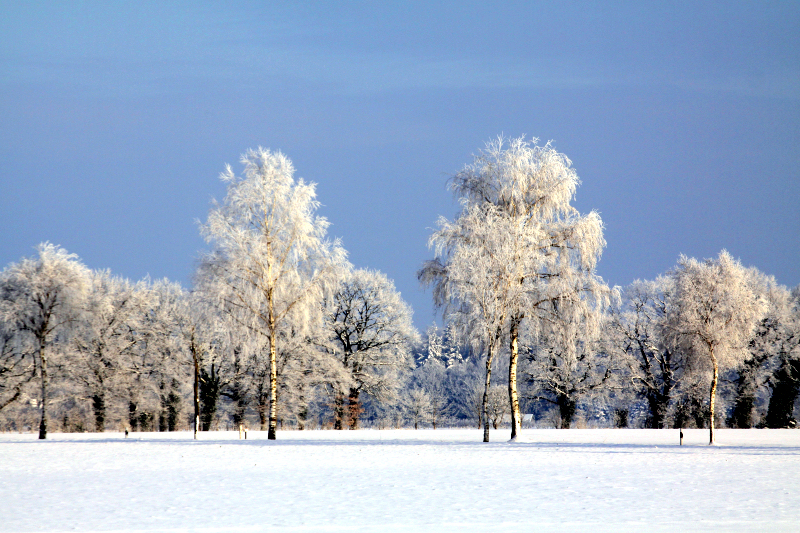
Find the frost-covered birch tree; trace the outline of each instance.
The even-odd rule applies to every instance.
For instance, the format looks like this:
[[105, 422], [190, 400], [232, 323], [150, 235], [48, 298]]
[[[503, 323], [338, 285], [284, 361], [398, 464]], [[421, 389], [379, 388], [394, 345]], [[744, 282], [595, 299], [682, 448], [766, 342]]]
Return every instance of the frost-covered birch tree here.
[[79, 260], [76, 255], [69, 253], [61, 247], [42, 242], [37, 248], [38, 256], [24, 259], [7, 267], [0, 275], [0, 317], [6, 326], [30, 341], [22, 345], [31, 350], [19, 355], [31, 360], [39, 380], [39, 395], [38, 402], [41, 411], [39, 429], [39, 439], [46, 439], [48, 427], [47, 407], [49, 396], [50, 371], [51, 357], [55, 354], [54, 345], [57, 338], [62, 345], [71, 332], [71, 326], [82, 313], [90, 272]]
[[324, 289], [332, 285], [337, 266], [345, 261], [345, 253], [338, 243], [326, 241], [327, 220], [314, 214], [318, 206], [314, 184], [294, 179], [295, 170], [290, 160], [281, 153], [260, 148], [246, 152], [241, 158], [244, 168], [242, 176], [236, 176], [229, 166], [220, 178], [228, 185], [226, 198], [222, 204], [215, 204], [200, 232], [215, 249], [204, 257], [205, 268], [227, 288], [216, 296], [226, 309], [243, 311], [234, 315], [245, 321], [243, 325], [266, 338], [269, 363], [269, 392], [270, 404], [268, 438], [275, 439], [278, 411], [277, 355], [280, 329], [290, 323], [299, 328], [304, 327], [311, 306], [317, 305], [322, 299]]
[[429, 240], [429, 246], [433, 248], [436, 257], [426, 262], [418, 273], [418, 277], [423, 285], [433, 285], [433, 297], [435, 306], [442, 309], [446, 320], [460, 329], [477, 352], [485, 354], [485, 374], [481, 412], [483, 424], [483, 442], [489, 442], [489, 419], [486, 413], [491, 385], [492, 370], [495, 356], [500, 347], [508, 312], [507, 296], [502, 278], [496, 274], [499, 261], [494, 261], [493, 247], [497, 218], [492, 216], [494, 209], [490, 204], [469, 205], [462, 201], [464, 208], [459, 216], [452, 222], [440, 217], [439, 228]]
[[752, 286], [752, 275], [724, 249], [716, 259], [707, 259], [703, 261], [681, 256], [676, 267], [669, 274], [674, 280], [674, 293], [668, 314], [669, 330], [674, 339], [681, 344], [688, 358], [688, 371], [710, 376], [709, 405], [709, 443], [714, 445], [714, 437], [716, 396], [720, 371], [735, 368], [747, 358], [747, 348], [754, 328], [765, 312], [765, 303]]
[[[602, 221], [596, 212], [582, 215], [570, 205], [580, 181], [568, 158], [548, 144], [541, 146], [521, 138], [507, 140], [500, 138], [487, 144], [470, 165], [453, 177], [450, 185], [463, 208], [454, 223], [440, 218], [439, 227], [428, 243], [435, 251], [435, 259], [426, 263], [419, 274], [421, 282], [435, 285], [434, 298], [451, 320], [470, 325], [468, 329], [475, 331], [487, 354], [486, 401], [490, 385], [491, 361], [503, 338], [508, 343], [509, 361], [508, 389], [511, 408], [511, 439], [516, 439], [521, 426], [517, 374], [520, 335], [523, 327], [530, 335], [537, 336], [545, 323], [560, 319], [552, 311], [557, 300], [567, 302], [560, 314], [568, 310], [575, 315], [566, 318], [573, 321], [582, 316], [588, 328], [596, 329], [602, 307], [607, 300], [609, 290], [594, 271], [604, 245]], [[488, 420], [484, 418], [484, 440], [488, 441]]]

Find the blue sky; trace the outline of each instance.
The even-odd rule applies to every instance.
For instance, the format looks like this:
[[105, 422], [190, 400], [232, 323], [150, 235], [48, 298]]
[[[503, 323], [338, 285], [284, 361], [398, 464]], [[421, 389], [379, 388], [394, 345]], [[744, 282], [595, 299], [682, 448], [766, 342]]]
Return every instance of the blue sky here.
[[90, 268], [106, 268], [131, 279], [167, 277], [188, 286], [199, 251], [205, 248], [195, 221], [206, 217], [211, 199], [225, 196], [218, 176], [228, 162], [237, 170], [240, 153], [260, 145], [285, 152], [293, 161], [300, 177], [316, 182], [322, 213], [332, 222], [330, 235], [341, 238], [355, 266], [384, 270], [415, 309], [415, 321], [421, 329], [433, 319], [430, 295], [419, 289], [414, 272], [430, 254], [425, 244], [439, 214], [452, 218], [457, 208], [444, 184], [488, 140], [500, 134], [538, 136], [569, 156], [582, 180], [574, 203], [581, 211], [598, 210], [605, 223], [607, 244], [598, 272], [610, 283], [624, 285], [638, 278], [652, 278], [674, 266], [679, 254], [710, 258], [723, 249], [792, 287], [800, 282], [800, 9], [798, 2], [651, 3], [407, 2], [290, 3], [0, 2], [0, 266], [32, 254], [37, 243], [48, 240], [78, 254]]

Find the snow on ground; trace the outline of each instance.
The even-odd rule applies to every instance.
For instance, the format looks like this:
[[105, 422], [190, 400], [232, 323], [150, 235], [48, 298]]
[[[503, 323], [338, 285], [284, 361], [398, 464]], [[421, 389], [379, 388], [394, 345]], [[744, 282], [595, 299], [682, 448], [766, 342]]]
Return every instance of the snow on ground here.
[[278, 441], [270, 442], [262, 432], [250, 432], [245, 442], [234, 432], [205, 433], [195, 442], [189, 433], [135, 433], [126, 439], [120, 434], [51, 434], [46, 441], [37, 441], [35, 435], [0, 434], [0, 532], [64, 531], [159, 532], [361, 531], [366, 532], [443, 531], [452, 532], [527, 531], [798, 531], [800, 524], [800, 430], [718, 430], [718, 446], [707, 447], [707, 430], [685, 430], [685, 446], [678, 446], [678, 430], [523, 430], [522, 442], [507, 443], [508, 430], [492, 431], [493, 443], [482, 443], [480, 430], [441, 430], [279, 431]]

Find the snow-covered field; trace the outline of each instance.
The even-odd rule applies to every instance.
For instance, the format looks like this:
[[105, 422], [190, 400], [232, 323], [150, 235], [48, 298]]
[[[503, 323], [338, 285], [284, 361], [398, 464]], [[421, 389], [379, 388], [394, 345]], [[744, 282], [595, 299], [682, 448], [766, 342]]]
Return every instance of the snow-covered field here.
[[278, 531], [475, 531], [798, 531], [800, 527], [800, 430], [719, 430], [717, 447], [706, 446], [707, 430], [686, 430], [685, 446], [678, 446], [678, 430], [523, 430], [523, 442], [507, 443], [508, 430], [494, 431], [490, 444], [483, 444], [479, 430], [390, 430], [279, 432], [279, 441], [267, 442], [265, 433], [250, 432], [247, 440], [238, 440], [238, 433], [205, 433], [195, 442], [189, 433], [133, 434], [126, 439], [120, 434], [51, 434], [46, 441], [37, 441], [34, 435], [0, 434], [0, 532], [56, 531], [241, 532]]

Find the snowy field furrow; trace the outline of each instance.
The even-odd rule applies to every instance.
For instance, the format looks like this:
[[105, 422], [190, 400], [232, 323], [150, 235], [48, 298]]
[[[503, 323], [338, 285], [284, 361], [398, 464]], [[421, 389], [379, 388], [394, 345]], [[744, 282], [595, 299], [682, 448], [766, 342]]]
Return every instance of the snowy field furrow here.
[[205, 433], [195, 442], [188, 433], [150, 434], [52, 434], [42, 443], [34, 435], [0, 434], [0, 532], [67, 531], [130, 532], [391, 531], [621, 531], [797, 531], [800, 516], [800, 430], [719, 430], [717, 447], [706, 447], [707, 431], [686, 430], [686, 446], [678, 446], [678, 430], [524, 430], [522, 442], [506, 443], [507, 431], [492, 432], [492, 443], [483, 444], [479, 430], [389, 430], [280, 432], [278, 442], [267, 442], [265, 433], [250, 432], [246, 441], [238, 439], [238, 433]]

